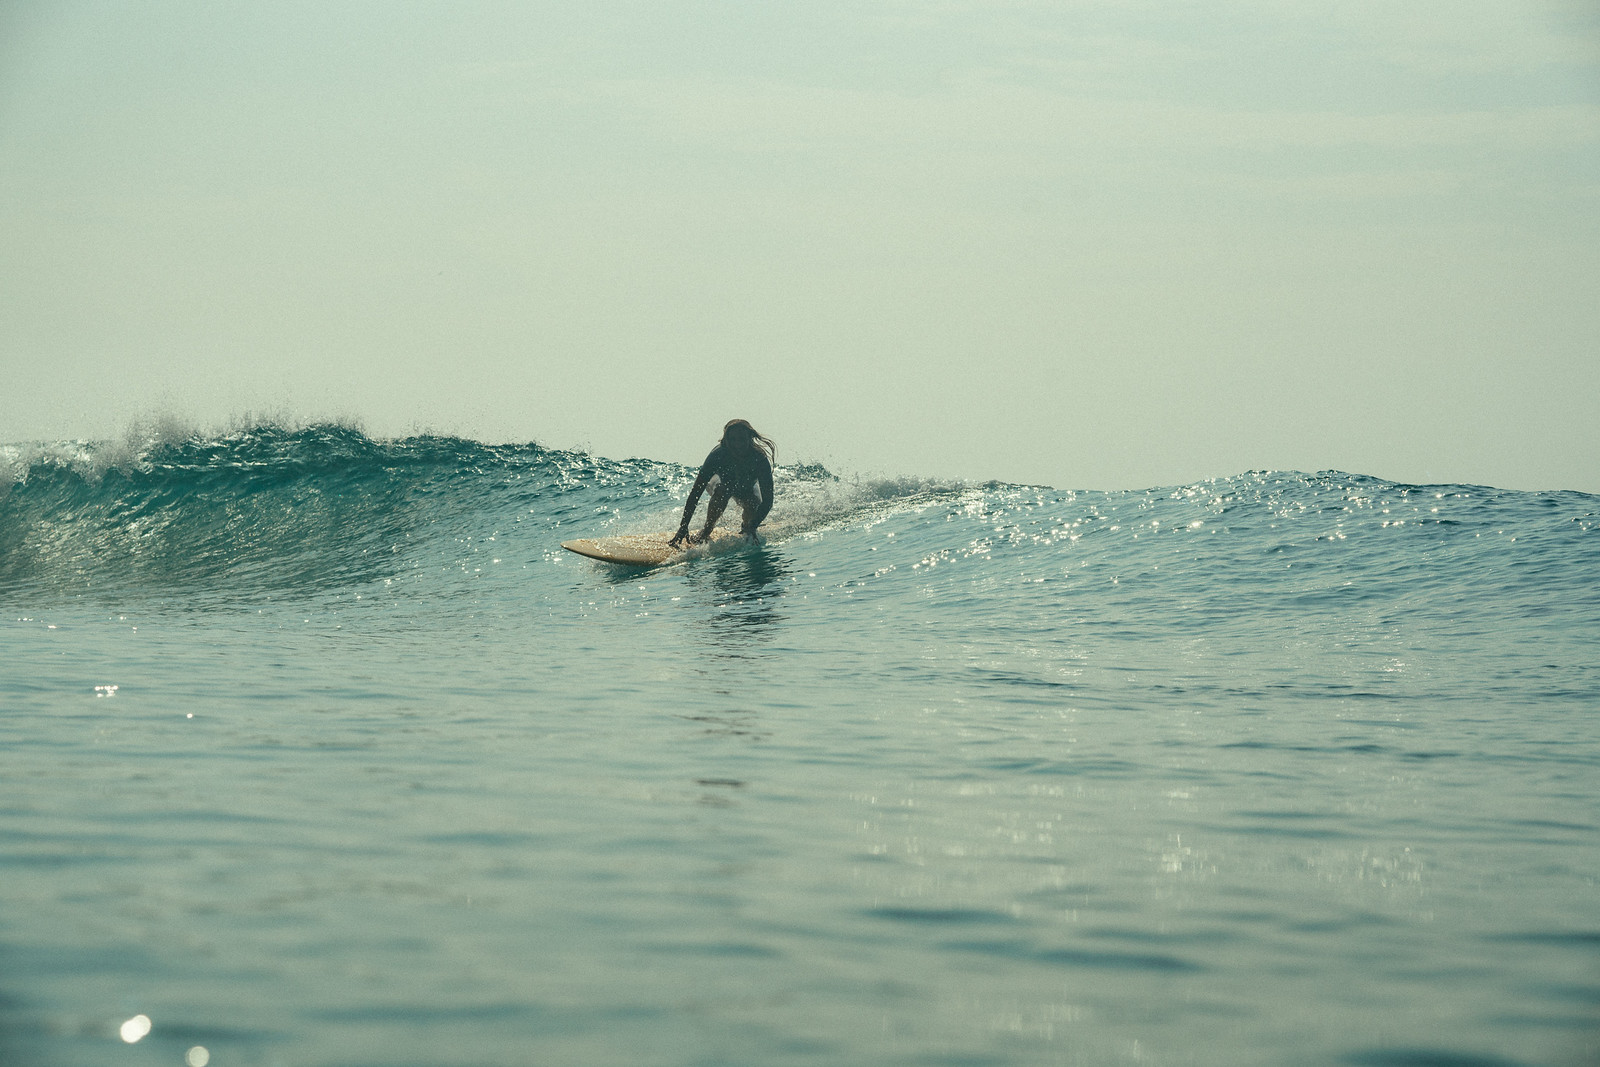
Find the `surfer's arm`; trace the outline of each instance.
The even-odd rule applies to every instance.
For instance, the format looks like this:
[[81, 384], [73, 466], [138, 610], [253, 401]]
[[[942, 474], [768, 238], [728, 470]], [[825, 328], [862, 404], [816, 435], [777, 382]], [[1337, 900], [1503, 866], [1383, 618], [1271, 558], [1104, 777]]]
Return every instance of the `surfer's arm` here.
[[669, 543], [673, 548], [688, 536], [690, 525], [700, 497], [714, 475], [709, 459], [698, 474], [689, 494], [682, 516], [679, 528]]

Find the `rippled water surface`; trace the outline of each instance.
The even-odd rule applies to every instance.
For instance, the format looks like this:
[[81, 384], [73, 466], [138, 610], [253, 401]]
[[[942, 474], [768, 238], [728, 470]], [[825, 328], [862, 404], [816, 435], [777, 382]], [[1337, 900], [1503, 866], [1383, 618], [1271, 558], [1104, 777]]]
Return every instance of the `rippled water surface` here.
[[1346, 474], [1255, 474], [1146, 493], [841, 481], [818, 469], [784, 469], [766, 543], [653, 571], [618, 570], [559, 551], [560, 539], [670, 525], [692, 470], [436, 437], [377, 443], [348, 430], [261, 430], [113, 455], [84, 445], [8, 449], [0, 479], [0, 1062], [23, 1064], [1145, 1064], [1570, 1065], [1600, 1063], [1600, 498], [1455, 486], [1409, 487]]

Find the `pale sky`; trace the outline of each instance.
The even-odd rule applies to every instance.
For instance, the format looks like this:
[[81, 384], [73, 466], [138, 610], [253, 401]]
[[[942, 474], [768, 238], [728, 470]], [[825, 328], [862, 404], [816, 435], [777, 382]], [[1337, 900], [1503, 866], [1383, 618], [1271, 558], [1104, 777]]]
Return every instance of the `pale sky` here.
[[174, 412], [204, 429], [253, 413], [356, 419], [374, 436], [425, 430], [696, 463], [736, 415], [780, 441], [780, 460], [821, 462], [837, 472], [965, 478], [1104, 489], [1167, 486], [1254, 469], [1346, 470], [1400, 480], [1600, 491], [1600, 8], [1586, 0], [1278, 0], [647, 2], [240, 2], [14, 0], [0, 7], [0, 441], [120, 436], [131, 422]]

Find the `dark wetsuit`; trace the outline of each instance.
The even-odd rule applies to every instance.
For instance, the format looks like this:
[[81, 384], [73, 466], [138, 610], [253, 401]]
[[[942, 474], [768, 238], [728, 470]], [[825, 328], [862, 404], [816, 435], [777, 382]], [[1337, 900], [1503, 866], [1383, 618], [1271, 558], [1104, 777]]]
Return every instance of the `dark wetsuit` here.
[[697, 540], [708, 536], [731, 498], [739, 503], [743, 512], [742, 534], [752, 536], [771, 509], [773, 496], [773, 471], [767, 456], [759, 448], [733, 450], [719, 444], [707, 457], [691, 489], [684, 511], [679, 536], [683, 536], [687, 531], [702, 492], [710, 485], [711, 493], [707, 506], [706, 522]]

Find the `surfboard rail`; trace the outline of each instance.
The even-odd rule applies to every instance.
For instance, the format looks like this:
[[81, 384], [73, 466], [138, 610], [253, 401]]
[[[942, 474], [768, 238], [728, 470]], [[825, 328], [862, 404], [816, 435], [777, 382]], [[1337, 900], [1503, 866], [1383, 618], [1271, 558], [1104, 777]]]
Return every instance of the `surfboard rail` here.
[[673, 548], [669, 543], [677, 531], [666, 531], [643, 534], [625, 534], [608, 537], [570, 540], [561, 543], [562, 549], [599, 561], [626, 566], [652, 567], [745, 544], [749, 541], [730, 529], [715, 529], [709, 541], [691, 545], [687, 543]]

